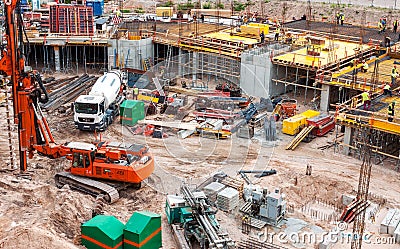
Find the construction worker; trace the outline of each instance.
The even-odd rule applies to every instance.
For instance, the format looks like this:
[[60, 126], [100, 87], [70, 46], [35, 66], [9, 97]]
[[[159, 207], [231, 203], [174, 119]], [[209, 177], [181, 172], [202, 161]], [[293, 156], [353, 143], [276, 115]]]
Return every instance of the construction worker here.
[[134, 86], [133, 91], [133, 99], [136, 100], [138, 99], [139, 92], [139, 88], [136, 86]]
[[362, 72], [365, 73], [367, 72], [369, 67], [368, 63], [364, 60], [363, 59], [363, 63], [361, 69]]
[[385, 47], [390, 47], [391, 39], [388, 35], [386, 38], [385, 36]]
[[395, 85], [396, 81], [397, 76], [398, 78], [398, 73], [396, 65], [394, 65], [391, 71], [391, 84], [394, 85]]
[[393, 102], [389, 104], [388, 109], [388, 121], [391, 122], [393, 121], [395, 112], [395, 101], [393, 101]]
[[383, 28], [382, 21], [381, 18], [378, 23], [378, 31], [379, 29], [378, 34], [379, 34], [383, 32]]
[[384, 93], [382, 94], [387, 95], [389, 95], [391, 98], [392, 96], [391, 86], [387, 83], [386, 83], [384, 87]]
[[340, 17], [340, 23], [343, 27], [344, 24], [344, 20], [345, 16], [342, 12], [341, 14]]
[[370, 96], [369, 92], [366, 91], [361, 94], [363, 106], [364, 111], [365, 110], [369, 110], [370, 108], [371, 103]]
[[278, 41], [280, 32], [280, 26], [277, 26], [275, 32], [275, 36], [274, 40], [277, 41]]
[[382, 20], [382, 25], [383, 27], [382, 32], [385, 32], [386, 30], [386, 24], [387, 26], [386, 20], [384, 17]]
[[338, 12], [336, 15], [336, 19], [338, 26], [340, 22], [340, 15]]
[[264, 31], [261, 31], [260, 35], [260, 39], [262, 44], [264, 43], [265, 39]]
[[398, 25], [399, 23], [397, 19], [393, 22], [393, 32], [396, 33], [397, 31]]

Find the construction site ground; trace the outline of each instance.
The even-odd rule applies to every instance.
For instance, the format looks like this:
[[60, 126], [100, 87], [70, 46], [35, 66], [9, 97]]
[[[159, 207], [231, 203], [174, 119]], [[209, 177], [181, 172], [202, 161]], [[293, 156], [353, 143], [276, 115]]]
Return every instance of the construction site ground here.
[[[140, 190], [129, 189], [122, 192], [120, 201], [105, 207], [105, 214], [113, 215], [125, 223], [134, 211], [146, 210], [162, 214], [163, 248], [169, 249], [176, 248], [164, 213], [165, 195], [179, 193], [179, 187], [183, 181], [193, 184], [199, 184], [218, 172], [222, 171], [233, 177], [237, 177], [237, 171], [241, 169], [276, 169], [278, 174], [261, 178], [249, 176], [252, 181], [271, 190], [278, 187], [285, 193], [288, 204], [292, 209], [280, 231], [287, 232], [294, 230], [323, 232], [332, 230], [336, 225], [323, 220], [312, 218], [309, 212], [314, 209], [330, 213], [334, 209], [325, 203], [340, 203], [342, 194], [355, 195], [357, 187], [361, 161], [334, 152], [333, 147], [323, 150], [317, 148], [332, 143], [334, 138], [332, 133], [325, 137], [316, 138], [311, 143], [301, 143], [295, 151], [286, 151], [285, 147], [294, 137], [278, 132], [279, 140], [275, 142], [264, 142], [260, 132], [252, 139], [239, 138], [234, 134], [230, 139], [218, 140], [193, 136], [185, 139], [179, 139], [176, 134], [177, 130], [165, 130], [169, 137], [161, 139], [133, 135], [130, 128], [114, 123], [102, 135], [102, 140], [144, 143], [150, 147], [156, 162], [156, 170]], [[54, 174], [61, 171], [69, 165], [68, 159], [48, 159], [36, 154], [29, 162], [28, 175], [18, 175], [18, 170], [10, 171], [7, 135], [4, 131], [0, 136], [0, 149], [2, 164], [0, 175], [0, 191], [2, 195], [0, 202], [0, 248], [84, 248], [79, 245], [80, 224], [91, 218], [91, 213], [95, 198], [72, 190], [67, 187], [58, 190], [54, 183]], [[389, 207], [398, 207], [399, 199], [400, 177], [389, 160], [380, 165], [373, 165], [370, 187], [372, 195], [371, 201], [377, 203], [385, 199], [387, 203], [379, 212], [375, 224], [367, 221], [366, 230], [373, 234], [373, 239], [378, 236], [379, 225]], [[74, 128], [72, 114], [69, 110], [66, 114], [46, 113], [54, 138], [60, 143], [75, 141], [92, 142], [95, 138], [92, 133], [79, 131]], [[221, 211], [216, 215], [222, 227], [227, 229], [233, 239], [238, 240], [245, 237], [241, 232], [241, 223], [240, 216], [237, 212], [225, 213]], [[6, 127], [5, 107], [0, 107], [0, 120], [2, 127]], [[289, 248], [311, 248], [310, 245], [289, 244], [281, 244]], [[306, 164], [312, 165], [312, 176], [305, 176]], [[339, 243], [332, 248], [349, 248], [349, 244]], [[383, 245], [378, 248], [398, 248], [398, 245]], [[376, 248], [376, 245], [364, 244], [363, 248]], [[259, 230], [252, 230], [253, 236], [258, 234]], [[307, 109], [301, 105], [299, 111]], [[269, 231], [279, 231], [270, 227]], [[353, 227], [349, 224], [348, 232]]]

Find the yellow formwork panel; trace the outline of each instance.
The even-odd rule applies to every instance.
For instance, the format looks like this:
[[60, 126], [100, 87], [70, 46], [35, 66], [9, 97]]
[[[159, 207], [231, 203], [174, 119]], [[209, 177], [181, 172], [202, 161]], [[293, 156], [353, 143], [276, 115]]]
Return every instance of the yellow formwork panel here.
[[180, 47], [182, 47], [193, 50], [198, 51], [202, 51], [212, 53], [220, 54], [232, 57], [239, 57], [241, 53], [234, 49], [232, 49], [232, 52], [227, 52], [216, 49], [206, 48], [206, 47], [190, 45], [183, 44], [179, 44]]
[[256, 23], [249, 23], [248, 26], [259, 27], [261, 32], [262, 29], [264, 32], [264, 34], [268, 34], [269, 32], [269, 26], [268, 24]]
[[311, 56], [307, 55], [307, 49], [303, 48], [298, 50], [274, 57], [273, 60], [277, 60], [286, 63], [295, 63], [306, 66], [323, 67], [328, 64], [333, 62], [329, 58], [333, 55], [336, 60], [341, 60], [347, 57], [354, 55], [356, 50], [361, 46], [361, 50], [365, 50], [371, 47], [367, 45], [362, 45], [355, 43], [334, 40], [333, 42], [336, 48], [334, 53], [323, 50], [329, 46], [329, 42], [328, 38], [325, 42], [325, 45], [321, 46], [322, 50], [319, 56]]
[[241, 42], [246, 45], [253, 45], [258, 43], [258, 40], [234, 35], [231, 36], [230, 33], [220, 32], [214, 32], [216, 33], [212, 33], [204, 35], [202, 36], [205, 37], [212, 38], [222, 40], [229, 42]]
[[371, 118], [369, 121], [369, 125], [376, 129], [400, 135], [400, 125], [399, 123], [384, 121], [380, 120], [376, 120]]
[[307, 118], [307, 119], [318, 116], [319, 114], [320, 116], [320, 112], [313, 110], [308, 110], [304, 112], [300, 114], [298, 114]]

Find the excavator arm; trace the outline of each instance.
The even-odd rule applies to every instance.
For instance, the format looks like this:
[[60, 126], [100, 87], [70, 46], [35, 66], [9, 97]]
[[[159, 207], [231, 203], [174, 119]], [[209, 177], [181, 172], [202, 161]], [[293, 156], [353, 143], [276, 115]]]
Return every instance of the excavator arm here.
[[4, 34], [6, 43], [1, 46], [0, 71], [4, 81], [12, 85], [14, 117], [14, 121], [18, 126], [19, 153], [20, 157], [20, 171], [27, 171], [27, 154], [31, 159], [33, 156], [33, 151], [35, 150], [44, 155], [54, 158], [67, 155], [71, 153], [69, 148], [55, 144], [54, 140], [47, 123], [40, 109], [39, 102], [44, 103], [48, 101], [48, 96], [41, 80], [41, 76], [26, 65], [23, 44], [23, 37], [24, 33], [22, 19], [20, 10], [20, 0], [6, 0], [4, 5], [5, 21], [6, 25]]

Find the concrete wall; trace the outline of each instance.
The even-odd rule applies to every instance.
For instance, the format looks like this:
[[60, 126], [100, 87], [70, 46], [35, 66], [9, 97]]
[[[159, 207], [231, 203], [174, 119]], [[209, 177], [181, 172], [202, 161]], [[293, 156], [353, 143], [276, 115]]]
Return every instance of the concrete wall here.
[[137, 69], [143, 69], [142, 60], [149, 57], [153, 60], [153, 50], [154, 48], [151, 37], [146, 39], [136, 40], [119, 40], [118, 42], [114, 39], [108, 42], [112, 45], [108, 49], [108, 55], [109, 67], [115, 66], [115, 56], [118, 52], [118, 61], [119, 67], [125, 67]]
[[283, 47], [279, 45], [270, 45], [270, 46], [261, 48], [257, 48], [242, 54], [241, 59], [241, 63], [240, 86], [245, 93], [253, 96], [262, 97], [272, 97], [283, 93], [285, 89], [283, 84], [277, 84], [271, 80], [277, 78], [277, 72], [278, 70], [281, 77], [283, 68], [284, 67], [277, 67], [273, 65], [270, 58], [272, 54], [278, 51], [282, 52], [288, 50], [288, 47]]

